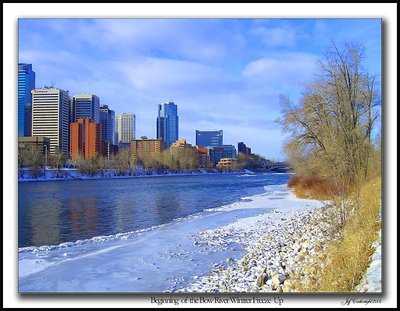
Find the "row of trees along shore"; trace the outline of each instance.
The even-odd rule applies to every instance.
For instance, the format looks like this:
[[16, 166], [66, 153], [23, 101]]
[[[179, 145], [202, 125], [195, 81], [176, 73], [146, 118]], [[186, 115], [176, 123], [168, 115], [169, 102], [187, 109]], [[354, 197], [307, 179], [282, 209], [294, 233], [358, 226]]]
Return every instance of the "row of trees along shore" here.
[[332, 43], [325, 56], [318, 64], [318, 70], [312, 83], [306, 85], [302, 98], [297, 104], [292, 103], [287, 96], [280, 96], [280, 102], [283, 109], [280, 124], [289, 137], [284, 145], [284, 150], [295, 173], [289, 184], [298, 196], [325, 199], [329, 199], [330, 206], [339, 210], [337, 219], [332, 219], [332, 223], [340, 234], [342, 240], [331, 243], [325, 255], [327, 259], [323, 267], [302, 291], [351, 291], [360, 279], [367, 268], [372, 249], [371, 245], [377, 238], [380, 226], [381, 162], [381, 149], [380, 128], [374, 129], [380, 119], [379, 110], [381, 104], [378, 78], [367, 72], [362, 65], [365, 55], [364, 47], [356, 43], [344, 43], [339, 46]]
[[[123, 149], [110, 159], [100, 156], [86, 160], [80, 156], [70, 162], [80, 173], [92, 176], [107, 169], [111, 169], [115, 170], [117, 175], [124, 175], [134, 171], [139, 167], [149, 171], [155, 171], [160, 174], [167, 171], [178, 172], [188, 170], [196, 170], [200, 169], [197, 152], [191, 149], [170, 148], [165, 150], [160, 153], [154, 153], [145, 158], [138, 158], [130, 155], [129, 150]], [[32, 148], [30, 149], [24, 149], [19, 151], [19, 168], [26, 167], [28, 168], [32, 177], [36, 178], [43, 174], [43, 169], [45, 162], [45, 158], [38, 148]], [[247, 168], [252, 169], [260, 167], [265, 159], [259, 155], [246, 155], [239, 153], [237, 161], [230, 169], [234, 171], [239, 171]], [[48, 165], [60, 170], [66, 159], [61, 153], [48, 156]], [[213, 167], [208, 168], [213, 170]]]

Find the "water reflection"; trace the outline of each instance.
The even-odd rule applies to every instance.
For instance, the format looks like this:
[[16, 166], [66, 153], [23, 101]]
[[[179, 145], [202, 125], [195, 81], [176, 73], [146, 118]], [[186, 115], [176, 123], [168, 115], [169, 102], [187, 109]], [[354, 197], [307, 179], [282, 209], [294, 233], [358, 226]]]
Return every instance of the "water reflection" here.
[[61, 219], [62, 205], [60, 201], [56, 199], [49, 198], [46, 200], [37, 200], [32, 203], [28, 217], [30, 221], [31, 233], [31, 244], [35, 245], [52, 244], [58, 244], [62, 242], [60, 235], [61, 223]]
[[94, 197], [84, 198], [86, 199], [71, 198], [69, 207], [70, 217], [70, 230], [71, 234], [74, 239], [78, 239], [84, 237], [88, 238], [99, 233], [98, 227], [99, 223], [98, 210], [98, 200]]
[[263, 192], [263, 186], [269, 184], [281, 184], [288, 181], [288, 175], [264, 176], [258, 175], [258, 178], [237, 178], [233, 175], [207, 175], [203, 176], [190, 176], [102, 180], [80, 180], [56, 182], [34, 183], [19, 183], [18, 188], [18, 221], [19, 247], [30, 246], [38, 246], [48, 244], [56, 244], [90, 238], [101, 235], [110, 235], [118, 233], [133, 231], [167, 223], [174, 219], [184, 217], [204, 210], [239, 201], [243, 197]]
[[181, 216], [181, 193], [179, 192], [171, 196], [163, 193], [156, 194], [155, 201], [156, 211], [158, 219], [158, 223], [165, 223], [172, 219], [177, 218]]

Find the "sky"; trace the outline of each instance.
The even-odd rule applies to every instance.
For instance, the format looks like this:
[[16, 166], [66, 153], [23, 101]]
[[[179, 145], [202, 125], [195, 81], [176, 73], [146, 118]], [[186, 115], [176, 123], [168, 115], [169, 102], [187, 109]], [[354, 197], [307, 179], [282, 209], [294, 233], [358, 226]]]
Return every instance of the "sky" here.
[[155, 139], [158, 104], [165, 101], [173, 101], [178, 106], [179, 124], [179, 138], [186, 138], [188, 143], [195, 144], [195, 130], [224, 130], [224, 143], [236, 145], [241, 140], [256, 153], [272, 160], [286, 160], [282, 148], [285, 138], [277, 121], [281, 117], [280, 94], [287, 95], [295, 104], [301, 98], [305, 83], [313, 82], [318, 62], [332, 43], [355, 42], [361, 43], [366, 51], [363, 65], [369, 73], [377, 75], [380, 82], [381, 68], [381, 20], [364, 18], [352, 19], [283, 19], [275, 18], [263, 19], [236, 18], [214, 19], [209, 18], [195, 19], [158, 19], [144, 18], [140, 19], [20, 18], [18, 22], [18, 59], [20, 63], [31, 63], [36, 74], [36, 89], [51, 84], [58, 88], [69, 91], [70, 96], [86, 93], [99, 95], [101, 104], [106, 104], [118, 114], [123, 112], [136, 114], [136, 138], [143, 136]]

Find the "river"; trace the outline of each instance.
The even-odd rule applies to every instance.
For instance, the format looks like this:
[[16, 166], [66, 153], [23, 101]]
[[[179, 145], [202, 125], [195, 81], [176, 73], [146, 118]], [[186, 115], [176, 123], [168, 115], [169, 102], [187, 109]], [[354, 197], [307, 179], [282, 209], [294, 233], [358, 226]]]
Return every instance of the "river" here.
[[264, 192], [264, 186], [288, 183], [289, 174], [258, 173], [253, 175], [239, 173], [237, 174], [211, 174], [190, 176], [169, 176], [141, 177], [126, 179], [80, 180], [33, 182], [25, 182], [18, 185], [18, 247], [53, 245], [87, 239], [98, 236], [105, 236], [151, 228], [160, 225], [165, 224], [177, 219], [236, 202], [245, 197]]

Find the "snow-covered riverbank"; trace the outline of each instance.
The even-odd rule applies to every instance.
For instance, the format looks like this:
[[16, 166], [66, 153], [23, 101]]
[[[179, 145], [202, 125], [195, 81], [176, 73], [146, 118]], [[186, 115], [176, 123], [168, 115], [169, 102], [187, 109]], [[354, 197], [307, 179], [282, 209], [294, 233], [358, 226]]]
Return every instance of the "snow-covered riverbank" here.
[[[36, 182], [51, 181], [74, 180], [78, 179], [81, 180], [104, 179], [124, 179], [142, 177], [171, 176], [194, 175], [217, 174], [239, 173], [239, 172], [233, 171], [220, 172], [216, 169], [208, 169], [186, 170], [178, 172], [169, 171], [167, 170], [160, 172], [156, 170], [144, 170], [140, 168], [123, 174], [114, 169], [107, 169], [91, 175], [81, 173], [76, 169], [48, 169], [41, 174], [40, 176], [35, 178], [31, 177], [29, 171], [21, 169], [19, 172], [18, 182]], [[240, 172], [250, 174], [255, 174], [251, 171], [245, 170]]]
[[[216, 265], [211, 274], [200, 278], [188, 286], [184, 291], [197, 292], [293, 292], [299, 284], [294, 284], [300, 280], [311, 278], [320, 264], [317, 258], [322, 259], [326, 248], [326, 241], [332, 238], [333, 234], [329, 219], [334, 211], [330, 208], [305, 208], [311, 205], [304, 202], [303, 208], [288, 210], [284, 208], [276, 209], [270, 214], [266, 214], [251, 221], [250, 219], [240, 220], [233, 224], [214, 230], [210, 230], [200, 233], [201, 246], [224, 246], [231, 235], [239, 235], [239, 241], [246, 247], [247, 253], [238, 261], [228, 260], [231, 264], [226, 267]], [[288, 196], [288, 206], [294, 207]], [[245, 225], [250, 221], [252, 225]], [[310, 206], [315, 207], [315, 202]]]
[[[282, 228], [287, 227], [294, 218], [298, 222], [291, 227], [299, 236], [304, 228], [311, 230], [315, 224], [310, 217], [312, 210], [321, 210], [322, 201], [297, 199], [292, 192], [283, 185], [266, 187], [266, 193], [244, 198], [238, 202], [218, 208], [210, 209], [198, 214], [171, 222], [151, 229], [105, 237], [98, 237], [88, 240], [62, 244], [58, 246], [28, 247], [19, 250], [19, 292], [167, 292], [190, 291], [224, 291], [224, 287], [215, 283], [226, 281], [229, 273], [236, 281], [224, 286], [233, 291], [257, 291], [260, 287], [257, 283], [268, 283], [268, 279], [259, 280], [261, 265], [269, 266], [272, 273], [278, 270], [277, 279], [283, 274], [278, 265], [276, 242], [285, 242], [292, 235], [293, 245], [300, 248], [297, 258], [303, 257], [305, 251], [312, 252], [311, 245], [321, 237], [308, 239], [308, 235], [298, 239], [290, 231], [283, 232]], [[260, 239], [266, 243], [270, 237], [273, 242], [267, 249], [259, 246]], [[288, 257], [286, 261], [286, 271], [292, 264]], [[260, 252], [258, 258], [248, 254]], [[294, 262], [302, 263], [300, 259]], [[282, 268], [283, 259], [280, 263]], [[237, 269], [242, 266], [242, 270]]]
[[358, 292], [379, 293], [382, 292], [382, 260], [381, 237], [381, 232], [379, 232], [378, 239], [371, 245], [375, 250], [371, 258], [371, 262], [366, 272], [358, 285], [357, 285], [353, 291]]

